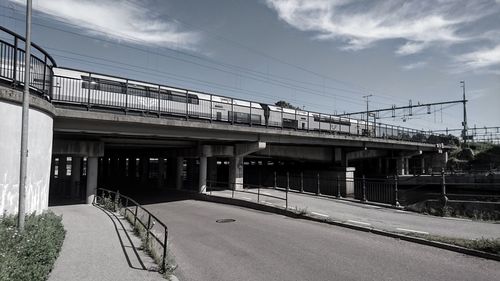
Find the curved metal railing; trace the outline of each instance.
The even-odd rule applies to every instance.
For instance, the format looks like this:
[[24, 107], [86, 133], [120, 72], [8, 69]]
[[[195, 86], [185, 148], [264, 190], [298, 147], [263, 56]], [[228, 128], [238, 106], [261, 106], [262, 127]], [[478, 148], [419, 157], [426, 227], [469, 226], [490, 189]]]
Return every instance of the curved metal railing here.
[[[18, 34], [1, 26], [0, 27], [0, 80], [10, 83], [15, 87], [20, 87], [24, 86], [25, 62], [25, 38]], [[51, 98], [53, 73], [52, 68], [57, 66], [55, 60], [42, 48], [35, 43], [31, 43], [32, 48], [29, 68], [30, 72], [30, 86], [31, 90], [40, 95]]]

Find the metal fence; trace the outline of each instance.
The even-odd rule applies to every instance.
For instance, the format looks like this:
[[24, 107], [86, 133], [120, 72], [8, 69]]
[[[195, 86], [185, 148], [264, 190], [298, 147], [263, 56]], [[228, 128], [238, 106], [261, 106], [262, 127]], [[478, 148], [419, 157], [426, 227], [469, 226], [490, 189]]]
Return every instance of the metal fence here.
[[98, 188], [94, 203], [101, 205], [108, 203], [112, 203], [112, 209], [123, 213], [126, 218], [130, 219], [135, 229], [139, 224], [145, 232], [146, 245], [151, 244], [151, 249], [153, 255], [161, 259], [161, 269], [165, 272], [167, 264], [168, 231], [167, 226], [154, 215], [134, 200], [117, 192], [101, 188]]
[[211, 195], [213, 191], [227, 191], [229, 187], [233, 187], [237, 185], [241, 185], [241, 189], [235, 188], [230, 188], [231, 198], [235, 199], [235, 193], [247, 194], [251, 195], [256, 196], [257, 203], [261, 203], [267, 202], [262, 200], [262, 198], [270, 198], [279, 200], [285, 202], [285, 208], [288, 208], [288, 188], [285, 192], [285, 197], [281, 197], [264, 193], [262, 191], [270, 188], [260, 185], [248, 184], [238, 183], [234, 183], [215, 181], [207, 181], [207, 187], [206, 192]]
[[[0, 27], [0, 79], [6, 81], [16, 87], [20, 87], [24, 85], [24, 77], [26, 69], [25, 64], [25, 38], [1, 26]], [[56, 66], [55, 60], [44, 50], [32, 42], [32, 46], [29, 70], [30, 70], [30, 89], [40, 95], [51, 97], [53, 70], [51, 69]]]

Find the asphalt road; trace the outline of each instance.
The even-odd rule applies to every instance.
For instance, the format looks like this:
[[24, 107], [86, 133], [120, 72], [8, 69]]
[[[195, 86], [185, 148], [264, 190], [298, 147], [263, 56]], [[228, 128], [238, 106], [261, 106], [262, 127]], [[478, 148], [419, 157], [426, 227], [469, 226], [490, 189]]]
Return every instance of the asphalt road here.
[[[476, 221], [468, 219], [462, 219], [431, 216], [410, 212], [347, 201], [333, 199], [291, 192], [288, 195], [289, 203], [289, 207], [295, 209], [306, 210], [311, 213], [329, 217], [344, 222], [361, 226], [372, 227], [393, 232], [417, 232], [452, 237], [474, 239], [485, 237], [486, 238], [500, 238], [500, 223]], [[268, 195], [273, 195], [278, 197], [285, 198], [285, 194], [283, 191], [271, 189], [265, 189], [261, 191], [260, 203], [275, 205], [281, 207], [285, 206], [285, 201], [265, 196]], [[254, 194], [235, 192], [235, 198], [256, 202], [258, 197]], [[217, 191], [212, 194], [227, 197], [231, 197], [231, 191]]]
[[[170, 202], [149, 204], [145, 206], [168, 225], [170, 233], [170, 245], [179, 267], [176, 273], [180, 280], [212, 280], [216, 281], [231, 280], [393, 280], [498, 280], [500, 273], [500, 263], [421, 245], [339, 227], [226, 205], [192, 200], [182, 200]], [[217, 223], [216, 219], [231, 218], [236, 222], [224, 223]]]

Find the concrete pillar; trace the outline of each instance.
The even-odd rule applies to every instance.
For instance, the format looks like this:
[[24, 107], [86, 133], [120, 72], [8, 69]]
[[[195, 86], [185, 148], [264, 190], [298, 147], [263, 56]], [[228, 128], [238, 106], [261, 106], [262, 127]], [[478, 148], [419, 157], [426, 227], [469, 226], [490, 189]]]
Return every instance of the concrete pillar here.
[[440, 153], [436, 153], [432, 155], [432, 160], [431, 167], [434, 173], [439, 172], [444, 168], [445, 170], [448, 160], [448, 154], [447, 152], [444, 152]]
[[409, 159], [407, 156], [405, 159], [404, 157], [404, 164], [405, 174], [408, 175], [410, 174], [410, 170]]
[[88, 157], [87, 160], [87, 181], [86, 192], [87, 204], [92, 204], [95, 196], [96, 194], [97, 185], [98, 173], [98, 158], [96, 157]]
[[335, 181], [336, 183], [336, 178], [338, 177], [340, 185], [341, 195], [344, 197], [353, 197], [354, 195], [354, 177], [355, 167], [337, 167], [334, 169]]
[[405, 175], [405, 168], [404, 166], [405, 162], [404, 157], [401, 157], [396, 159], [397, 173], [399, 175]]
[[176, 189], [180, 190], [183, 189], [183, 176], [184, 162], [184, 158], [182, 157], [178, 157], [176, 160], [176, 176], [175, 174], [176, 180]]
[[149, 157], [141, 157], [140, 160], [140, 168], [141, 166], [140, 173], [140, 182], [142, 186], [142, 188], [146, 188], [144, 187], [148, 184], [149, 174], [149, 169], [148, 171], [149, 165]]
[[344, 167], [348, 167], [348, 160], [346, 150], [339, 147], [335, 147], [334, 150], [334, 161], [337, 166]]
[[165, 162], [163, 157], [159, 157], [158, 160], [158, 188], [164, 188], [165, 186], [165, 174], [166, 176]]
[[230, 159], [229, 172], [229, 179], [230, 187], [235, 190], [239, 189], [243, 189], [243, 156], [235, 156]]
[[72, 161], [71, 182], [71, 197], [80, 197], [80, 188], [81, 168], [81, 157], [72, 157]]
[[382, 158], [378, 158], [378, 162], [377, 169], [378, 175], [381, 175], [382, 173], [382, 169], [383, 167], [382, 162]]
[[390, 162], [389, 164], [390, 159], [389, 158], [385, 158], [385, 168], [384, 170], [386, 175], [390, 175], [393, 174], [390, 170]]
[[426, 173], [425, 168], [425, 159], [423, 156], [420, 160], [420, 168], [421, 174], [425, 174]]
[[206, 191], [207, 183], [207, 157], [205, 156], [200, 156], [199, 161], [199, 176], [198, 187], [199, 185], [198, 191], [199, 193], [203, 193]]
[[209, 157], [207, 160], [207, 169], [208, 169], [207, 173], [207, 177], [208, 181], [216, 182], [217, 180], [217, 158], [215, 157]]

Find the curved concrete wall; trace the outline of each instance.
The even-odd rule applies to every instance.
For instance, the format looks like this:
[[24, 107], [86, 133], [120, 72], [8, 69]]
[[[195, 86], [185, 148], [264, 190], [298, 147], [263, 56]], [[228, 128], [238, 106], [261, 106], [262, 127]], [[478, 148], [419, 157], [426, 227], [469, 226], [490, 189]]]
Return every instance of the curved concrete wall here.
[[[30, 107], [29, 117], [28, 154], [26, 197], [26, 213], [40, 212], [48, 208], [48, 201], [53, 133], [53, 117], [48, 113]], [[6, 92], [3, 89], [0, 98], [0, 213], [15, 214], [18, 210], [18, 197], [20, 162], [21, 131], [22, 105], [17, 101], [7, 100], [3, 99]], [[8, 94], [18, 100], [21, 94], [20, 92], [10, 90]], [[41, 100], [42, 103], [49, 103]]]

